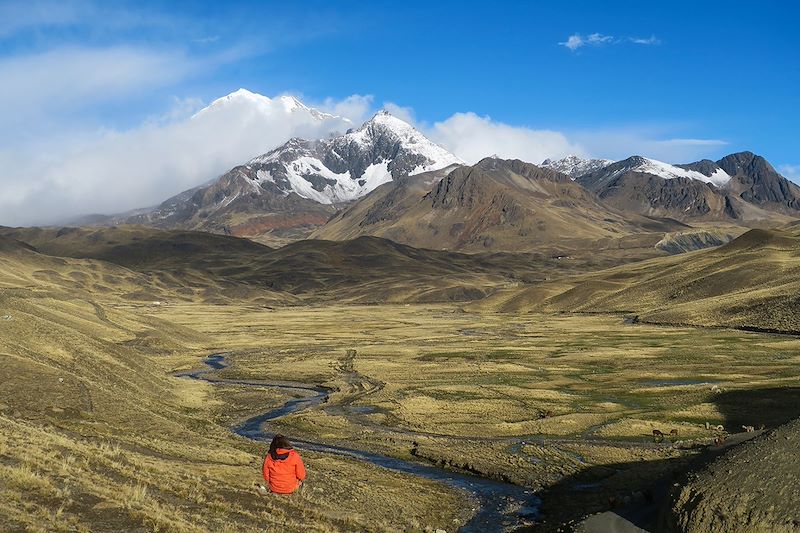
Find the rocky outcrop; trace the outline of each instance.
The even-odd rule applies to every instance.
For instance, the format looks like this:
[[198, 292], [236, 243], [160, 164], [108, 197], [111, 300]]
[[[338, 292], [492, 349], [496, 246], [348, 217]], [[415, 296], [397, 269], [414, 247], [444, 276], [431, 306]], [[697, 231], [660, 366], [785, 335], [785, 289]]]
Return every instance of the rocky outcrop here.
[[721, 231], [712, 231], [700, 230], [698, 231], [689, 231], [668, 233], [659, 241], [655, 245], [656, 248], [664, 251], [670, 254], [678, 254], [706, 248], [720, 246], [729, 242], [734, 239], [737, 235], [731, 232]]

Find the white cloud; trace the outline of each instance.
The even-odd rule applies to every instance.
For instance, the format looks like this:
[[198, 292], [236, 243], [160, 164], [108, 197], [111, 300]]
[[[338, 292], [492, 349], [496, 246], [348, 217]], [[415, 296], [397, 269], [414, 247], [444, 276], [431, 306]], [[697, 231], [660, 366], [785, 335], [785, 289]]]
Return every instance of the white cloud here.
[[30, 28], [58, 26], [76, 23], [86, 11], [80, 6], [74, 3], [49, 1], [45, 2], [39, 1], [11, 1], [0, 4], [0, 37], [8, 36]]
[[646, 45], [656, 45], [661, 44], [661, 40], [654, 35], [650, 35], [652, 36], [646, 38], [640, 37], [629, 37], [630, 42], [635, 44]]
[[240, 58], [247, 52], [242, 48], [234, 47], [200, 58], [188, 57], [183, 51], [174, 49], [159, 50], [124, 46], [107, 48], [68, 47], [43, 52], [0, 58], [0, 144], [7, 146], [20, 143], [24, 140], [34, 141], [69, 130], [66, 136], [70, 138], [93, 120], [87, 111], [106, 105], [127, 105], [130, 100], [153, 90], [172, 86], [189, 78]]
[[0, 59], [0, 78], [4, 79], [0, 87], [0, 121], [8, 120], [10, 116], [28, 119], [32, 115], [41, 115], [84, 103], [93, 103], [115, 99], [149, 87], [163, 86], [182, 78], [198, 66], [179, 52], [118, 47], [102, 49], [71, 48]]
[[614, 40], [613, 36], [606, 35], [599, 33], [593, 33], [585, 37], [578, 33], [568, 36], [567, 41], [557, 43], [560, 45], [564, 46], [573, 51], [575, 51], [584, 46], [598, 46], [610, 43]]
[[537, 130], [525, 127], [509, 125], [494, 121], [488, 116], [481, 117], [473, 112], [455, 114], [442, 122], [438, 122], [423, 130], [430, 138], [469, 163], [474, 163], [483, 158], [493, 154], [503, 158], [516, 158], [537, 163], [548, 157], [562, 157], [570, 154], [585, 155], [585, 150], [578, 144], [570, 141], [562, 133], [546, 130]]
[[783, 176], [792, 181], [796, 183], [800, 184], [800, 164], [793, 165], [791, 164], [783, 164], [778, 166], [778, 170]]
[[328, 98], [321, 103], [314, 106], [329, 113], [349, 119], [353, 124], [358, 125], [365, 121], [372, 110], [374, 97], [371, 95], [364, 95], [354, 94], [340, 100]]
[[[139, 127], [122, 131], [109, 129], [90, 114], [93, 109], [123, 108], [142, 94], [179, 83], [193, 76], [242, 57], [246, 49], [235, 46], [204, 57], [191, 57], [181, 50], [119, 46], [102, 48], [66, 47], [0, 58], [0, 177], [0, 223], [35, 223], [95, 210], [129, 208], [133, 202], [153, 203], [162, 192], [171, 191], [170, 182], [179, 187], [188, 184], [193, 171], [189, 162], [169, 157], [169, 150], [174, 149], [190, 154], [203, 147], [203, 138], [196, 138], [191, 128], [180, 128], [177, 121], [195, 111], [199, 104], [197, 99], [175, 100], [173, 107], [163, 116], [146, 118]], [[197, 156], [198, 164], [206, 163], [214, 170], [213, 158], [220, 155], [212, 146]], [[223, 137], [218, 145], [225, 147]]]
[[570, 138], [581, 144], [591, 155], [619, 160], [633, 155], [641, 155], [672, 163], [687, 163], [717, 154], [717, 151], [727, 145], [727, 141], [718, 139], [698, 139], [671, 137], [669, 128], [639, 127], [626, 127], [622, 128], [587, 130], [570, 133]]
[[599, 33], [592, 33], [587, 37], [586, 42], [591, 45], [599, 45], [607, 43], [613, 41], [613, 37], [608, 35], [604, 35]]
[[558, 44], [564, 46], [573, 51], [574, 51], [583, 46], [584, 46], [585, 42], [580, 34], [574, 34], [569, 36], [567, 40], [563, 42], [559, 42]]
[[716, 139], [700, 139], [671, 137], [669, 127], [628, 127], [612, 129], [598, 129], [578, 131], [557, 131], [509, 125], [470, 113], [457, 113], [443, 121], [431, 125], [417, 124], [418, 128], [430, 138], [469, 163], [474, 163], [484, 157], [495, 154], [504, 158], [516, 158], [537, 164], [547, 158], [559, 158], [569, 155], [606, 158], [618, 160], [634, 155], [641, 155], [674, 163], [686, 163], [716, 155], [718, 150], [728, 145], [727, 141]]
[[567, 40], [558, 44], [565, 47], [574, 52], [585, 46], [599, 46], [609, 44], [620, 44], [626, 42], [643, 45], [657, 45], [662, 43], [654, 34], [647, 38], [639, 37], [615, 38], [612, 36], [595, 32], [586, 36], [576, 33], [569, 36]]

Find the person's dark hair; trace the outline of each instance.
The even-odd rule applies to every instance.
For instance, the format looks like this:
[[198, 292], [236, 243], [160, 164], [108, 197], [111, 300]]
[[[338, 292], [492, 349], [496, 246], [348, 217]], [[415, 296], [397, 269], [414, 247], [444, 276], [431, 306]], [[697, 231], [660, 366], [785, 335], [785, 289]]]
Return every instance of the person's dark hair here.
[[277, 451], [279, 448], [284, 449], [293, 449], [291, 444], [288, 439], [288, 438], [280, 434], [276, 434], [271, 443], [269, 449], [269, 454], [274, 460], [278, 460], [278, 455]]

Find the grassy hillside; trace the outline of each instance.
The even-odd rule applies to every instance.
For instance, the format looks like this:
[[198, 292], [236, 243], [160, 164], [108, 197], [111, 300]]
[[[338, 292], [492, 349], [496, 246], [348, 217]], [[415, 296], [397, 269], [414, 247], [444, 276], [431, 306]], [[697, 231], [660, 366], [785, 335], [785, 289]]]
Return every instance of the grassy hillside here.
[[800, 332], [800, 225], [791, 225], [775, 230], [751, 230], [727, 244], [715, 249], [644, 261], [570, 279], [498, 294], [481, 305], [504, 311], [526, 311], [620, 312], [635, 313], [643, 320], [660, 323], [749, 328], [786, 332]]

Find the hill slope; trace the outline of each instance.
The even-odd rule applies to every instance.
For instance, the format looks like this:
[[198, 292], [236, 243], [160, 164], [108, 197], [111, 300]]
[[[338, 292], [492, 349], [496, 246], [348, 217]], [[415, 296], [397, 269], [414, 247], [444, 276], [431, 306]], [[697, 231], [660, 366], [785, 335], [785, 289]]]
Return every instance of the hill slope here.
[[[734, 448], [694, 475], [682, 486], [673, 488], [673, 499], [670, 511], [658, 531], [671, 532], [689, 531], [699, 533], [710, 533], [720, 531], [796, 531], [798, 526], [797, 510], [800, 505], [800, 494], [797, 489], [800, 479], [796, 463], [796, 443], [800, 435], [800, 420], [794, 420], [786, 425]], [[783, 389], [771, 389], [777, 394]], [[787, 389], [796, 394], [797, 389]]]
[[[142, 302], [128, 295], [144, 288], [154, 292], [152, 276], [103, 261], [46, 256], [8, 238], [0, 236], [0, 352], [4, 379], [0, 380], [0, 531], [265, 531], [336, 531], [411, 530], [422, 524], [452, 525], [460, 498], [441, 485], [387, 471], [348, 458], [305, 451], [302, 455], [317, 488], [296, 498], [265, 498], [252, 490], [252, 481], [258, 478], [265, 447], [231, 435], [219, 390], [200, 382], [172, 377], [175, 371], [197, 368], [215, 346], [231, 347], [230, 337], [210, 335], [153, 315], [154, 302]], [[290, 398], [259, 389], [259, 409], [280, 405]], [[173, 300], [187, 296], [169, 286], [158, 294], [159, 299]], [[98, 249], [108, 245], [98, 237]]]
[[794, 225], [774, 230], [753, 229], [719, 248], [625, 265], [563, 282], [557, 282], [495, 296], [484, 305], [505, 311], [542, 310], [584, 312], [618, 312], [637, 313], [641, 319], [649, 322], [746, 328], [800, 333], [800, 226]]

